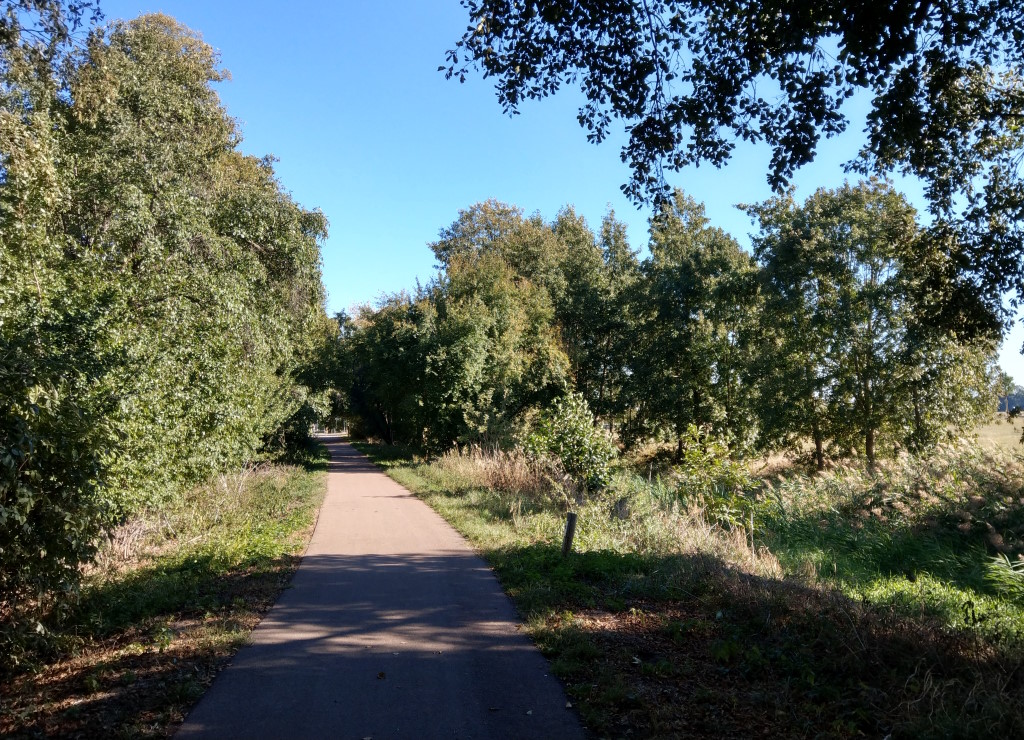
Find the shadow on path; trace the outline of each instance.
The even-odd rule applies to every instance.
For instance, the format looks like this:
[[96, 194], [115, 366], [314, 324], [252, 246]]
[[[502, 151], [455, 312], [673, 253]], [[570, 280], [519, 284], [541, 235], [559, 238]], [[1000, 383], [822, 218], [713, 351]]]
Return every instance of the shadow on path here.
[[348, 445], [333, 443], [328, 492], [310, 548], [290, 587], [252, 635], [252, 645], [242, 649], [181, 727], [177, 737], [314, 738], [581, 738], [585, 736], [574, 713], [568, 709], [561, 685], [548, 674], [548, 664], [520, 629], [515, 611], [486, 564], [435, 513], [381, 473]]

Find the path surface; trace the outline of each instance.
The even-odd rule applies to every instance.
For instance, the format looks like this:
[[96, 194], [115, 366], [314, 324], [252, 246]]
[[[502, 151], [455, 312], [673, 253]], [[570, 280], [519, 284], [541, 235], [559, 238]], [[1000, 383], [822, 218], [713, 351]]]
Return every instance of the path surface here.
[[581, 738], [586, 737], [557, 680], [548, 674], [548, 663], [520, 630], [517, 615], [489, 569], [460, 536], [431, 509], [377, 469], [349, 445], [327, 437], [331, 458], [327, 493], [309, 548], [288, 590], [252, 634], [251, 644], [243, 648], [217, 679], [178, 732], [177, 738], [387, 738]]

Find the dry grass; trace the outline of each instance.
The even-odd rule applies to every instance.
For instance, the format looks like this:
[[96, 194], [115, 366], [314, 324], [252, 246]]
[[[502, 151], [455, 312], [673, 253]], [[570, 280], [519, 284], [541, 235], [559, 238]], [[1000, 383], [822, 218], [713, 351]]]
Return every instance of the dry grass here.
[[453, 449], [430, 464], [440, 475], [462, 481], [465, 487], [481, 487], [519, 496], [535, 502], [564, 502], [564, 475], [553, 463], [531, 459], [520, 449], [508, 451], [499, 449], [487, 449], [474, 445], [464, 450]]
[[482, 541], [499, 536], [494, 529], [478, 530], [471, 511], [483, 508], [493, 513], [499, 527], [509, 522], [517, 536], [534, 541], [560, 542], [565, 512], [572, 508], [578, 515], [575, 544], [576, 551], [609, 551], [617, 553], [642, 553], [654, 556], [693, 555], [714, 559], [760, 577], [780, 577], [782, 571], [777, 559], [766, 549], [753, 543], [748, 529], [724, 526], [708, 515], [700, 504], [685, 501], [670, 483], [619, 471], [604, 490], [581, 497], [555, 464], [532, 460], [520, 451], [491, 450], [473, 447], [463, 451], [454, 450], [427, 464], [395, 471], [400, 482], [423, 494], [468, 537]]
[[1024, 448], [1021, 444], [1022, 434], [1024, 430], [1024, 419], [1019, 417], [1015, 419], [1009, 419], [1005, 413], [998, 413], [990, 423], [980, 427], [977, 431], [978, 439], [982, 444], [999, 447], [1009, 451], [1020, 451]]

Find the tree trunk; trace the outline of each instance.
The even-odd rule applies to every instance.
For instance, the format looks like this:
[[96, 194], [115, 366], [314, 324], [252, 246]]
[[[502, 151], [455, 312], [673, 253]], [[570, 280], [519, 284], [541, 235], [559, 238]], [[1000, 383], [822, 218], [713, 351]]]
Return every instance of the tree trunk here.
[[923, 421], [921, 405], [919, 395], [919, 389], [915, 383], [912, 394], [914, 409], [914, 435], [913, 439], [915, 452], [920, 451], [923, 447], [925, 438], [923, 428]]

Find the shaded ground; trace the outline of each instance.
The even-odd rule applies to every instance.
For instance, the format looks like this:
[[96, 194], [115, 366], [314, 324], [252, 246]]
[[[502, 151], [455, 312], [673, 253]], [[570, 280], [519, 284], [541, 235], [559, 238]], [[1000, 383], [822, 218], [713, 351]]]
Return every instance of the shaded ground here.
[[[1018, 737], [1024, 735], [1024, 687], [1019, 680], [1020, 654], [948, 631], [929, 619], [909, 619], [888, 607], [850, 601], [839, 594], [737, 573], [712, 561], [621, 557], [610, 553], [577, 556], [575, 564], [563, 565], [554, 546], [493, 553], [507, 586], [528, 601], [537, 599], [536, 587], [517, 575], [516, 562], [525, 559], [551, 579], [547, 608], [532, 629], [591, 729], [601, 737], [935, 737]], [[686, 573], [670, 589], [659, 585], [665, 572]], [[563, 578], [576, 584], [574, 596], [558, 586]]]
[[312, 463], [307, 469], [272, 466], [242, 474], [235, 480], [221, 479], [186, 496], [176, 510], [166, 511], [155, 521], [131, 522], [117, 538], [117, 561], [91, 575], [76, 609], [63, 619], [48, 619], [47, 630], [17, 674], [0, 677], [0, 736], [13, 738], [168, 737], [289, 583], [312, 532], [315, 512], [323, 496], [323, 476]]
[[242, 643], [287, 584], [299, 561], [299, 557], [287, 557], [235, 573], [229, 578], [214, 576], [215, 591], [200, 591], [199, 601], [218, 604], [211, 609], [197, 609], [185, 604], [145, 618], [133, 626], [103, 631], [95, 637], [85, 628], [80, 639], [67, 639], [66, 655], [39, 669], [3, 683], [4, 708], [0, 714], [0, 737], [102, 737], [167, 737]]

